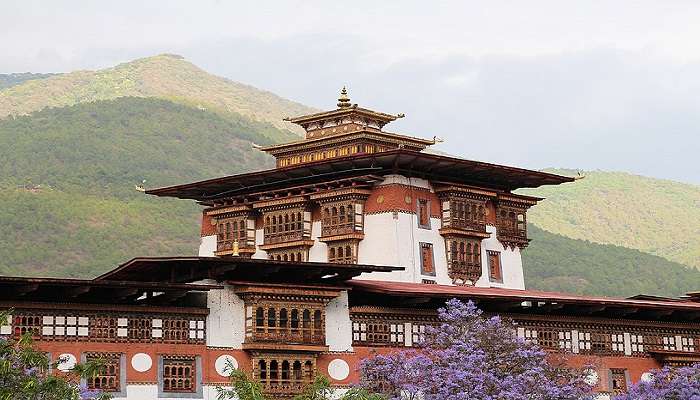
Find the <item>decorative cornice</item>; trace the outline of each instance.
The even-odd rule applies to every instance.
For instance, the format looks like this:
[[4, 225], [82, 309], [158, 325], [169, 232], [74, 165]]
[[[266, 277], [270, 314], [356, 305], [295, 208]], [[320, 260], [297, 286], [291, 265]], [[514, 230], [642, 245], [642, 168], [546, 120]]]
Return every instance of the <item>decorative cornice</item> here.
[[489, 238], [492, 234], [485, 231], [478, 231], [465, 229], [453, 228], [448, 227], [446, 228], [440, 228], [439, 233], [444, 236], [450, 236], [471, 237], [475, 238], [484, 239]]
[[330, 242], [348, 240], [354, 240], [359, 241], [365, 238], [363, 233], [351, 233], [349, 234], [345, 234], [329, 236], [322, 236], [317, 239], [321, 242]]
[[349, 188], [334, 189], [327, 191], [320, 192], [309, 195], [309, 200], [317, 200], [320, 202], [331, 201], [335, 200], [335, 198], [343, 196], [344, 197], [352, 197], [362, 199], [366, 199], [372, 192], [372, 190], [358, 188], [354, 188]]
[[288, 242], [269, 244], [264, 244], [257, 246], [262, 250], [268, 250], [288, 248], [297, 247], [310, 247], [314, 245], [314, 240], [308, 239], [302, 239], [304, 240], [299, 240]]

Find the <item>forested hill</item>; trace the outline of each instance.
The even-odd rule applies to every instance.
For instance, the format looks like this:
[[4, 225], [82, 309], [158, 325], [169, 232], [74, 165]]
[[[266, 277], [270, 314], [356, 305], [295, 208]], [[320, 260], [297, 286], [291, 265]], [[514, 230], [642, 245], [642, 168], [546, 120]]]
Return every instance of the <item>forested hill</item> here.
[[[589, 171], [584, 173], [586, 177], [573, 183], [524, 191], [521, 192], [547, 198], [528, 213], [529, 221], [545, 230], [572, 238], [636, 249], [686, 265], [700, 268], [700, 186], [693, 185], [617, 172]], [[566, 174], [572, 171], [553, 170], [553, 172]]]
[[530, 225], [528, 229], [529, 236], [533, 239], [530, 246], [523, 251], [526, 287], [532, 289], [619, 297], [640, 294], [648, 294], [666, 296], [678, 296], [700, 289], [700, 271], [685, 266], [662, 258], [639, 251], [618, 246], [597, 244], [582, 240], [577, 240], [551, 233]]
[[164, 54], [136, 60], [98, 71], [76, 71], [42, 79], [33, 79], [0, 91], [0, 118], [10, 115], [23, 115], [49, 107], [69, 106], [79, 103], [113, 99], [126, 96], [162, 98], [200, 108], [223, 113], [231, 112], [258, 121], [270, 123], [277, 128], [299, 132], [298, 127], [283, 121], [284, 117], [302, 115], [313, 111], [313, 109], [253, 87], [210, 74], [177, 55]]
[[272, 126], [230, 113], [225, 116], [158, 99], [134, 98], [80, 104], [64, 108], [46, 109], [32, 115], [0, 120], [0, 268], [1, 274], [89, 277], [103, 272], [132, 257], [142, 255], [195, 254], [198, 243], [199, 208], [193, 202], [155, 198], [136, 191], [135, 186], [146, 179], [146, 185], [167, 185], [231, 174], [273, 166], [272, 159], [251, 147], [251, 142], [264, 143], [271, 137], [289, 135]]
[[58, 74], [25, 73], [13, 73], [11, 74], [0, 74], [0, 90], [14, 86], [30, 80], [47, 78]]

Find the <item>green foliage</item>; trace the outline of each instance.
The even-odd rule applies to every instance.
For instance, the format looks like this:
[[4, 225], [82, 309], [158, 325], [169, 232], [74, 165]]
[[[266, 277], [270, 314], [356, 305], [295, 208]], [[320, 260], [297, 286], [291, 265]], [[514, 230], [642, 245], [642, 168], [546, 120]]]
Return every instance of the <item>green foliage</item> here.
[[136, 191], [134, 186], [146, 178], [146, 186], [174, 184], [272, 167], [272, 158], [251, 149], [251, 142], [268, 143], [266, 136], [274, 136], [274, 127], [231, 114], [227, 117], [158, 99], [122, 98], [116, 100], [83, 104], [61, 109], [47, 109], [29, 116], [0, 121], [0, 210], [0, 274], [88, 277], [101, 273], [137, 255], [161, 255], [192, 254], [196, 248], [200, 209], [194, 202], [155, 198]]
[[530, 224], [528, 228], [528, 235], [533, 239], [529, 247], [523, 251], [523, 259], [526, 288], [583, 294], [625, 297], [643, 293], [664, 296], [677, 296], [696, 290], [700, 287], [700, 272], [677, 263], [636, 250], [612, 245], [604, 245], [569, 238], [548, 232]]
[[0, 90], [21, 84], [22, 83], [31, 80], [48, 78], [57, 74], [26, 73], [12, 73], [10, 74], [0, 74]]
[[334, 389], [331, 387], [329, 379], [323, 375], [318, 375], [311, 384], [306, 386], [301, 394], [295, 396], [293, 400], [329, 400], [334, 399]]
[[[26, 334], [17, 340], [11, 339], [0, 339], [0, 400], [106, 400], [112, 398], [107, 394], [88, 390], [79, 384], [80, 379], [95, 376], [104, 367], [104, 363], [100, 361], [78, 364], [69, 372], [65, 374], [49, 374], [48, 371], [52, 368], [56, 369], [62, 360], [52, 363], [44, 353], [33, 348], [33, 344], [31, 334]], [[11, 311], [2, 311], [0, 315], [0, 325], [5, 324]]]
[[[548, 198], [528, 213], [529, 221], [546, 230], [572, 238], [636, 249], [700, 269], [700, 186], [691, 185], [617, 172], [585, 171], [586, 178], [570, 184], [520, 191], [524, 193]], [[551, 170], [558, 173], [571, 174], [566, 170]]]
[[269, 400], [263, 393], [262, 385], [258, 382], [250, 378], [247, 374], [242, 371], [238, 370], [232, 365], [231, 361], [228, 361], [224, 371], [229, 373], [229, 380], [231, 389], [225, 389], [217, 386], [217, 399], [220, 400], [232, 399], [243, 400]]
[[300, 104], [279, 97], [271, 93], [209, 74], [178, 56], [165, 54], [136, 60], [111, 68], [95, 71], [77, 71], [43, 79], [32, 80], [0, 91], [0, 118], [10, 115], [19, 115], [31, 113], [47, 107], [63, 107], [80, 103], [114, 99], [127, 96], [142, 97], [158, 97], [210, 110], [242, 115], [253, 120], [269, 123], [280, 129], [291, 130], [301, 133], [290, 124], [283, 121], [284, 117], [306, 114], [313, 110]]

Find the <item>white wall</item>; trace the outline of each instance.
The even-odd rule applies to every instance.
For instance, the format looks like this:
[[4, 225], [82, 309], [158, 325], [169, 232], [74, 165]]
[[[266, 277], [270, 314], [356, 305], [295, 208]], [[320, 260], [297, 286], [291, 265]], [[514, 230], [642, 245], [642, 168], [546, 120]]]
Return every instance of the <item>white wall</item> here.
[[326, 307], [326, 343], [329, 347], [329, 351], [353, 351], [352, 346], [352, 323], [350, 319], [348, 295], [348, 291], [342, 291], [339, 296], [331, 300]]
[[201, 237], [198, 255], [202, 257], [209, 257], [214, 256], [217, 248], [217, 235], [211, 235], [209, 236], [205, 236]]
[[[524, 280], [524, 274], [520, 250], [517, 246], [513, 249], [509, 248], [505, 248], [497, 238], [497, 228], [491, 225], [486, 225], [487, 232], [491, 233], [490, 237], [482, 241], [481, 253], [482, 263], [482, 277], [477, 281], [476, 286], [485, 287], [498, 287], [516, 289], [525, 289]], [[503, 283], [494, 282], [490, 282], [489, 277], [488, 257], [487, 252], [488, 250], [501, 252], [501, 260], [503, 279]]]
[[233, 292], [233, 288], [229, 285], [225, 285], [224, 289], [218, 289], [209, 291], [207, 297], [207, 305], [210, 311], [207, 317], [207, 346], [212, 347], [224, 347], [228, 348], [241, 349], [245, 336], [245, 309], [243, 300]]
[[[173, 400], [173, 397], [158, 397], [158, 387], [154, 383], [149, 385], [127, 385], [126, 390], [127, 397], [117, 397], [113, 400], [157, 400], [164, 399]], [[204, 385], [203, 390], [203, 398], [194, 397], [190, 398], [177, 397], [176, 400], [216, 400], [218, 395], [217, 386], [208, 385]]]
[[[386, 212], [386, 213], [365, 215], [364, 238], [359, 245], [358, 263], [365, 264], [401, 266], [406, 270], [387, 273], [379, 273], [363, 274], [359, 279], [378, 280], [386, 280], [408, 282], [420, 282], [424, 279], [434, 280], [439, 284], [452, 284], [447, 272], [446, 257], [444, 240], [438, 231], [440, 227], [440, 219], [431, 218], [431, 229], [425, 229], [419, 228], [416, 214]], [[433, 252], [436, 275], [421, 275], [420, 241], [433, 244]]]

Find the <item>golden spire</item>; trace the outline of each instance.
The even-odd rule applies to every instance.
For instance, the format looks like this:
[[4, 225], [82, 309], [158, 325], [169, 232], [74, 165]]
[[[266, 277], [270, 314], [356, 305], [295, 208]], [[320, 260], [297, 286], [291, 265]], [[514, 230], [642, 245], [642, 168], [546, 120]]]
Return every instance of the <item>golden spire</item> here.
[[338, 108], [346, 108], [351, 107], [350, 99], [348, 96], [347, 91], [345, 86], [344, 85], [341, 91], [339, 99], [338, 97], [338, 102], [337, 104]]
[[232, 248], [232, 256], [236, 256], [236, 257], [240, 256], [239, 251], [239, 243], [237, 239], [233, 241]]

